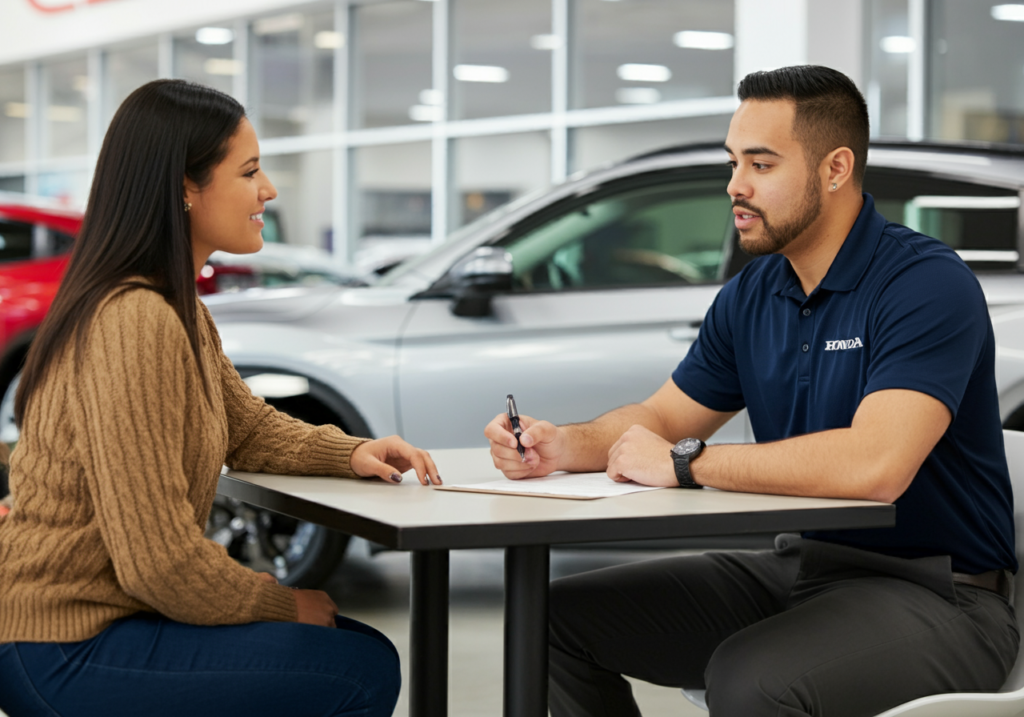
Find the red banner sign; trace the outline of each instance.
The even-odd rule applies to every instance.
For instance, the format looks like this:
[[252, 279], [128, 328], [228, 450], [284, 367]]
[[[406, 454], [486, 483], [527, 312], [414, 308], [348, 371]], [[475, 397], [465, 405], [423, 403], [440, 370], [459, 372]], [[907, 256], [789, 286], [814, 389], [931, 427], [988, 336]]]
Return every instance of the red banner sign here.
[[104, 2], [108, 0], [27, 0], [30, 5], [37, 10], [46, 13], [53, 13], [66, 11], [75, 9], [76, 7]]

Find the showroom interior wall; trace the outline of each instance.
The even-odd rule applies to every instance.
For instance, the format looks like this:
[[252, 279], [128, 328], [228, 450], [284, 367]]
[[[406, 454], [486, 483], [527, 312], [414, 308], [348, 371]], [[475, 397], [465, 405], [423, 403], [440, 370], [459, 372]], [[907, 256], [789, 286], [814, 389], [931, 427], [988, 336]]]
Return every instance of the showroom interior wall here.
[[[212, 85], [242, 100], [259, 134], [265, 167], [281, 192], [276, 204], [287, 242], [327, 247], [347, 261], [360, 249], [436, 241], [495, 206], [563, 180], [567, 175], [668, 145], [723, 139], [733, 108], [735, 82], [749, 71], [805, 62], [828, 64], [848, 73], [866, 91], [877, 136], [1021, 140], [1024, 84], [1020, 54], [1024, 6], [930, 0], [222, 0], [0, 0], [0, 188], [58, 197], [82, 205], [105, 128], [119, 103], [138, 85], [159, 77], [180, 77]], [[1004, 73], [981, 72], [983, 67], [1007, 67]], [[986, 62], [970, 59], [976, 48]]]

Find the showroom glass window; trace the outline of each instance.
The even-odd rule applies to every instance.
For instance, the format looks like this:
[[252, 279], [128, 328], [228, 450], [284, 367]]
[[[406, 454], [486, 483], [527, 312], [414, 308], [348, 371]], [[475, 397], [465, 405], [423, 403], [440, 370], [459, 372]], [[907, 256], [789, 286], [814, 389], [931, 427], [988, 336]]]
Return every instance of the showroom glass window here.
[[333, 240], [331, 231], [332, 223], [333, 192], [332, 155], [330, 151], [309, 152], [283, 155], [262, 155], [260, 165], [278, 191], [278, 197], [266, 205], [266, 212], [270, 215], [263, 232], [264, 241], [270, 243], [282, 243], [331, 249]]
[[906, 0], [871, 0], [865, 6], [869, 15], [866, 57], [869, 67], [870, 79], [867, 86], [866, 97], [872, 122], [872, 135], [879, 137], [905, 137], [907, 133], [907, 104], [909, 61], [915, 44], [909, 34], [908, 4]]
[[343, 38], [334, 30], [334, 12], [307, 13], [291, 13], [258, 19], [253, 22], [250, 49], [249, 101], [250, 117], [260, 137], [266, 138], [331, 132], [333, 128], [334, 70], [334, 51], [343, 45]]
[[644, 104], [696, 98], [732, 95], [733, 89], [734, 3], [717, 0], [629, 0], [621, 3], [604, 0], [578, 0], [575, 4], [575, 33], [572, 56], [571, 107], [581, 108]]
[[16, 162], [25, 160], [26, 119], [29, 113], [25, 92], [25, 71], [21, 64], [0, 68], [0, 162]]
[[174, 77], [193, 81], [210, 86], [228, 94], [233, 94], [234, 78], [242, 73], [244, 69], [241, 62], [234, 58], [234, 30], [227, 26], [208, 26], [175, 38], [174, 43]]
[[626, 287], [705, 284], [723, 280], [734, 235], [730, 200], [725, 191], [730, 176], [726, 168], [708, 168], [703, 171], [649, 174], [616, 183], [553, 207], [548, 218], [537, 226], [515, 231], [501, 243], [513, 257], [514, 284], [519, 291], [554, 291]]
[[930, 32], [935, 41], [930, 43], [930, 136], [941, 139], [961, 139], [1024, 144], [1024, 4], [980, 3], [937, 0], [928, 5], [931, 13]]
[[354, 215], [350, 218], [352, 235], [358, 238], [360, 247], [356, 262], [372, 270], [383, 267], [375, 263], [378, 256], [389, 262], [396, 257], [409, 256], [420, 253], [430, 245], [432, 210], [431, 183], [432, 158], [430, 142], [411, 142], [402, 144], [369, 146], [356, 149], [354, 153], [354, 164], [357, 199]]
[[111, 49], [106, 54], [104, 65], [103, 104], [103, 112], [104, 126], [108, 125], [114, 114], [129, 94], [142, 85], [159, 78], [157, 43], [153, 41], [141, 46]]
[[720, 144], [727, 135], [731, 115], [724, 114], [690, 118], [605, 125], [578, 128], [571, 131], [572, 153], [572, 171], [593, 169], [606, 164], [615, 163], [655, 150], [697, 142], [714, 142]]
[[88, 74], [86, 58], [82, 56], [74, 59], [44, 64], [42, 73], [44, 106], [45, 110], [43, 140], [43, 156], [52, 158], [84, 155], [87, 151], [87, 107], [92, 88]]
[[407, 124], [433, 120], [439, 101], [432, 89], [432, 23], [433, 3], [420, 0], [404, 0], [357, 6], [352, 10], [350, 35], [353, 42], [350, 92], [352, 99], [350, 121], [353, 127], [364, 128]]
[[550, 184], [550, 136], [543, 131], [486, 137], [472, 137], [455, 140], [453, 146], [456, 182], [451, 227], [458, 227], [473, 221], [488, 212], [529, 192], [546, 189]]
[[551, 110], [552, 51], [558, 41], [551, 33], [552, 11], [551, 0], [460, 0], [452, 4], [454, 18], [452, 76], [449, 80], [452, 94], [453, 119], [463, 119], [547, 112]]

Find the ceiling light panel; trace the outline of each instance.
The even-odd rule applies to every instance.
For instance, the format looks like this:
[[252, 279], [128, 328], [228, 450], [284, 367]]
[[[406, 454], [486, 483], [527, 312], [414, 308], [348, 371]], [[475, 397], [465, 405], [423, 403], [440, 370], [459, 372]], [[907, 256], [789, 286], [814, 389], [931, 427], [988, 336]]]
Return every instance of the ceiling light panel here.
[[723, 32], [697, 31], [688, 30], [675, 33], [673, 37], [674, 44], [680, 48], [710, 50], [726, 50], [734, 47], [734, 38], [732, 34]]
[[213, 27], [204, 27], [196, 31], [195, 38], [198, 43], [206, 45], [224, 45], [232, 42], [234, 37], [233, 31], [229, 28]]
[[617, 70], [617, 74], [620, 79], [626, 81], [649, 82], [666, 82], [672, 78], [672, 72], [668, 67], [661, 65], [632, 63], [628, 63], [619, 66]]
[[461, 64], [453, 67], [453, 75], [457, 80], [465, 82], [496, 83], [503, 83], [508, 81], [510, 75], [508, 69], [498, 66]]

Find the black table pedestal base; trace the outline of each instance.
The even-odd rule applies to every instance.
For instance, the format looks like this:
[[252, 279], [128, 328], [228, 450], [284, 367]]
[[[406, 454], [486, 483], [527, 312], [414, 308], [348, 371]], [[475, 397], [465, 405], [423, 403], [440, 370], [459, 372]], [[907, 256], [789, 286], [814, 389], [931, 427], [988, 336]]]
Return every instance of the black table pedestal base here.
[[446, 549], [412, 552], [411, 593], [411, 641], [409, 698], [410, 702], [409, 717], [446, 717], [448, 704], [449, 624], [449, 553]]
[[505, 632], [504, 717], [547, 717], [548, 644], [549, 549], [548, 545], [506, 547], [505, 564]]

